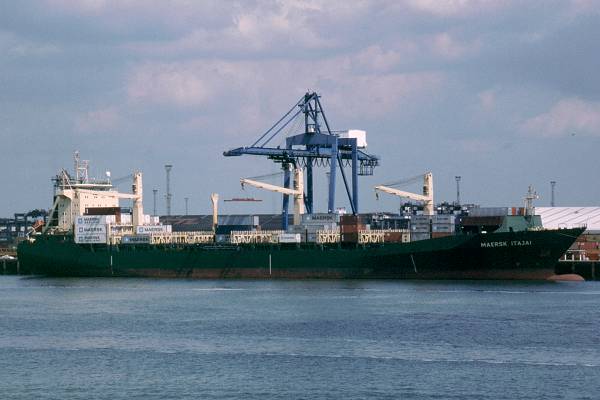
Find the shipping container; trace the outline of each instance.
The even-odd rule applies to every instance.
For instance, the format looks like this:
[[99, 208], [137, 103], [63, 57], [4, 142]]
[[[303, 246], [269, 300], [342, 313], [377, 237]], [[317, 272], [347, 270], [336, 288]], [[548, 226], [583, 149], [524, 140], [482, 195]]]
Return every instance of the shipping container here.
[[353, 225], [357, 224], [361, 222], [360, 217], [357, 215], [341, 215], [340, 218], [340, 225]]
[[302, 214], [302, 225], [310, 225], [337, 224], [340, 220], [340, 214], [317, 213], [312, 214]]
[[432, 238], [439, 238], [443, 237], [452, 236], [452, 233], [450, 232], [432, 232], [431, 237]]
[[171, 233], [172, 229], [171, 225], [145, 225], [141, 226], [137, 226], [136, 229], [136, 234], [140, 235], [143, 234], [164, 233]]
[[87, 207], [89, 208], [85, 208], [84, 215], [116, 215], [114, 216], [121, 214], [121, 212], [120, 207]]
[[74, 239], [75, 243], [107, 243], [107, 229], [106, 224], [92, 224], [88, 223], [82, 224], [77, 224], [76, 222], [74, 229]]
[[216, 229], [216, 234], [219, 235], [228, 235], [233, 231], [252, 231], [253, 227], [252, 226], [244, 225], [223, 225], [225, 226], [218, 225]]
[[407, 230], [406, 232], [385, 232], [384, 235], [384, 242], [387, 243], [405, 243], [410, 241], [410, 234]]
[[123, 244], [150, 244], [151, 240], [151, 236], [149, 235], [126, 235], [122, 237], [121, 242]]
[[432, 217], [432, 223], [435, 224], [445, 224], [443, 223], [450, 224], [455, 224], [455, 216], [453, 215], [439, 215], [439, 214]]
[[478, 217], [493, 217], [504, 216], [508, 215], [508, 207], [474, 207], [469, 210], [469, 216]]
[[301, 235], [298, 233], [281, 233], [283, 234], [279, 234], [278, 239], [279, 243], [300, 243], [301, 241]]
[[82, 216], [76, 217], [75, 222], [76, 225], [104, 225], [108, 223], [115, 223], [117, 218], [113, 215], [94, 215], [92, 216]]
[[346, 130], [339, 133], [339, 137], [342, 138], [355, 138], [357, 142], [357, 148], [366, 148], [367, 146], [367, 140], [366, 138], [367, 134], [365, 130], [349, 129], [351, 130]]
[[259, 217], [252, 215], [224, 215], [222, 216], [218, 216], [218, 225], [224, 226], [227, 225], [233, 225], [244, 226], [242, 225], [251, 226], [259, 226]]
[[450, 233], [455, 231], [455, 225], [453, 224], [436, 224], [431, 227], [432, 232], [450, 232]]
[[412, 231], [410, 236], [411, 242], [417, 241], [430, 239], [430, 233], [414, 233]]

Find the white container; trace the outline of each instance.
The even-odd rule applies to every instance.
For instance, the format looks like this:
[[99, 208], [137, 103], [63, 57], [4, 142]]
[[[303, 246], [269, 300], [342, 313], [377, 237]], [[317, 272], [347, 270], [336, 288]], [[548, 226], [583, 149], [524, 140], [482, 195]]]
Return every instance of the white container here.
[[158, 234], [163, 233], [171, 233], [172, 230], [171, 225], [144, 225], [142, 226], [137, 226], [136, 229], [136, 234], [139, 235], [158, 233]]
[[322, 225], [327, 224], [338, 223], [341, 215], [337, 214], [316, 213], [314, 214], [302, 214], [302, 225]]
[[132, 222], [132, 215], [130, 214], [121, 214], [121, 224], [131, 224]]
[[75, 225], [79, 226], [88, 225], [104, 225], [107, 223], [115, 223], [117, 218], [113, 215], [93, 215], [91, 216], [78, 216], [75, 221]]
[[367, 148], [366, 131], [362, 130], [351, 129], [351, 130], [344, 131], [340, 133], [339, 137], [342, 138], [356, 138], [357, 140], [357, 147], [360, 148]]
[[74, 228], [74, 239], [75, 243], [107, 243], [107, 231], [106, 224], [76, 224]]
[[301, 235], [297, 233], [281, 233], [283, 234], [279, 234], [278, 239], [279, 243], [300, 243], [301, 241]]
[[151, 240], [151, 236], [149, 235], [126, 235], [128, 236], [123, 236], [121, 242], [123, 244], [150, 244]]

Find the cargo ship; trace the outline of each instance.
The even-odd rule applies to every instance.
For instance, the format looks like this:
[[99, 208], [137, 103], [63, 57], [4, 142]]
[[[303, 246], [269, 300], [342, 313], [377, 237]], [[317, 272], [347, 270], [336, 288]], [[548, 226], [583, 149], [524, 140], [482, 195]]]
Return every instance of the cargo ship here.
[[[47, 225], [19, 245], [18, 256], [22, 266], [38, 274], [58, 276], [135, 276], [201, 278], [256, 278], [307, 279], [315, 278], [450, 279], [546, 279], [552, 276], [557, 262], [585, 228], [545, 230], [531, 210], [532, 190], [528, 195], [527, 213], [507, 217], [491, 230], [492, 223], [473, 231], [457, 230], [454, 216], [437, 213], [434, 205], [432, 172], [415, 177], [423, 180], [422, 193], [408, 193], [403, 185], [415, 178], [374, 186], [376, 194], [393, 195], [423, 204], [421, 215], [412, 215], [405, 226], [372, 228], [363, 221], [359, 212], [358, 180], [360, 176], [371, 175], [379, 163], [379, 158], [367, 152], [367, 134], [362, 130], [332, 131], [318, 95], [314, 92], [303, 95], [289, 111], [251, 145], [232, 149], [223, 153], [225, 157], [254, 156], [264, 157], [281, 165], [284, 186], [278, 186], [261, 181], [258, 177], [241, 179], [241, 184], [282, 194], [282, 230], [264, 230], [260, 226], [223, 232], [219, 228], [217, 193], [212, 195], [213, 217], [211, 229], [177, 232], [157, 217], [144, 214], [141, 172], [133, 173], [133, 193], [120, 193], [113, 188], [109, 173], [104, 180], [89, 179], [88, 162], [82, 161], [76, 152], [74, 172], [61, 171], [54, 179], [54, 200]], [[315, 214], [313, 183], [314, 168], [327, 167], [328, 194], [327, 213]], [[335, 207], [336, 178], [340, 174], [351, 209], [346, 216]], [[282, 132], [293, 132], [284, 140], [285, 146], [269, 145]], [[170, 215], [169, 171], [172, 165], [167, 165], [167, 215]], [[118, 200], [132, 201], [131, 211], [123, 212]], [[293, 205], [293, 221], [289, 227], [288, 210], [291, 198]]]
[[[70, 174], [64, 170], [56, 176], [54, 200], [49, 219], [43, 231], [33, 234], [18, 246], [18, 258], [22, 267], [36, 274], [51, 276], [203, 278], [214, 279], [505, 279], [544, 280], [553, 276], [556, 263], [585, 228], [545, 230], [537, 226], [525, 225], [519, 230], [516, 224], [494, 232], [458, 233], [436, 236], [432, 233], [425, 239], [407, 229], [367, 230], [358, 215], [337, 216], [329, 214], [305, 215], [304, 220], [319, 223], [327, 229], [319, 229], [311, 242], [291, 226], [288, 231], [276, 230], [230, 231], [225, 240], [217, 234], [217, 230], [175, 232], [156, 217], [144, 215], [142, 201], [142, 173], [133, 173], [133, 194], [114, 191], [109, 179], [93, 180], [87, 177], [87, 165], [76, 158], [76, 174]], [[119, 205], [119, 199], [133, 200], [133, 210], [124, 212]], [[425, 220], [430, 224], [433, 216], [419, 216], [414, 223]], [[216, 206], [213, 217], [216, 226], [218, 220]], [[521, 222], [527, 222], [527, 216], [519, 216]], [[420, 239], [411, 241], [411, 234]]]
[[265, 279], [272, 278], [295, 279], [478, 279], [543, 280], [552, 278], [557, 261], [584, 229], [547, 230], [451, 236], [405, 243], [355, 244], [280, 243], [276, 244], [167, 244], [123, 243], [118, 245], [104, 244], [77, 244], [72, 235], [41, 235], [19, 245], [18, 256], [22, 266], [37, 274], [57, 276], [206, 278], [215, 279]]

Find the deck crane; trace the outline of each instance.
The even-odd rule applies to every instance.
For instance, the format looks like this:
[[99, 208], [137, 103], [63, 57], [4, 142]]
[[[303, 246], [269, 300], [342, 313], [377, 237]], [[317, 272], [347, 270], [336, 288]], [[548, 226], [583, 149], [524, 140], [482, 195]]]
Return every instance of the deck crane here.
[[399, 182], [396, 182], [384, 185], [375, 186], [375, 192], [378, 197], [378, 192], [382, 192], [409, 199], [424, 202], [424, 215], [433, 215], [434, 211], [433, 182], [432, 172], [427, 172], [414, 178], [423, 177], [423, 194], [417, 194], [397, 189], [393, 187], [410, 181], [415, 178]]
[[[328, 213], [335, 213], [335, 192], [337, 167], [339, 166], [353, 214], [358, 213], [358, 176], [373, 175], [373, 170], [379, 163], [378, 157], [366, 153], [360, 145], [357, 138], [350, 135], [341, 135], [331, 130], [320, 101], [320, 96], [315, 92], [307, 93], [293, 105], [291, 109], [258, 139], [250, 146], [232, 149], [223, 153], [225, 157], [247, 155], [253, 155], [264, 156], [282, 165], [284, 172], [284, 188], [290, 189], [291, 173], [290, 166], [306, 169], [306, 192], [305, 201], [307, 212], [314, 213], [313, 176], [313, 168], [317, 166], [328, 166], [330, 170], [328, 205]], [[269, 146], [270, 142], [285, 129], [290, 130], [303, 114], [304, 128], [303, 132], [285, 138], [285, 148]], [[289, 194], [283, 193], [282, 211], [283, 228], [287, 229]], [[351, 189], [343, 167], [345, 165], [351, 165], [352, 177]]]
[[294, 178], [293, 189], [274, 185], [247, 178], [240, 179], [242, 187], [247, 184], [255, 187], [283, 194], [289, 196], [293, 196], [294, 200], [294, 209], [293, 224], [296, 225], [300, 224], [301, 220], [301, 215], [305, 213], [304, 200], [304, 187], [303, 168], [294, 168]]

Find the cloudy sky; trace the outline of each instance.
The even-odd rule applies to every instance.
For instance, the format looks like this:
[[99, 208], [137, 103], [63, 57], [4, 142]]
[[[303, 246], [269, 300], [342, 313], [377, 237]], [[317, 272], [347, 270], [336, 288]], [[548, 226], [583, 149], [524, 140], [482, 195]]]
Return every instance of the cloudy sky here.
[[[373, 198], [373, 185], [433, 171], [437, 200], [455, 200], [455, 175], [462, 175], [462, 199], [484, 205], [520, 205], [529, 184], [533, 184], [540, 194], [539, 206], [550, 202], [550, 181], [555, 179], [557, 205], [599, 205], [600, 190], [600, 2], [591, 0], [553, 1], [384, 0], [378, 1], [257, 1], [37, 0], [0, 3], [0, 188], [0, 216], [51, 205], [51, 176], [63, 167], [72, 168], [72, 152], [78, 149], [91, 163], [91, 173], [100, 176], [109, 169], [114, 177], [125, 176], [135, 169], [143, 170], [147, 210], [152, 208], [152, 187], [164, 195], [164, 163], [173, 163], [174, 214], [184, 212], [184, 197], [189, 197], [190, 213], [209, 213], [209, 193], [218, 191], [222, 198], [255, 196], [265, 201], [258, 205], [224, 205], [223, 212], [279, 212], [279, 199], [270, 193], [240, 189], [239, 178], [278, 171], [275, 165], [263, 158], [223, 158], [224, 149], [251, 144], [307, 90], [319, 92], [333, 129], [367, 129], [370, 152], [383, 159], [374, 176], [361, 179], [361, 211], [397, 208], [397, 198]], [[325, 170], [318, 171], [317, 209], [326, 210]], [[348, 205], [339, 186], [338, 206]], [[159, 212], [164, 212], [164, 200], [159, 198]]]

